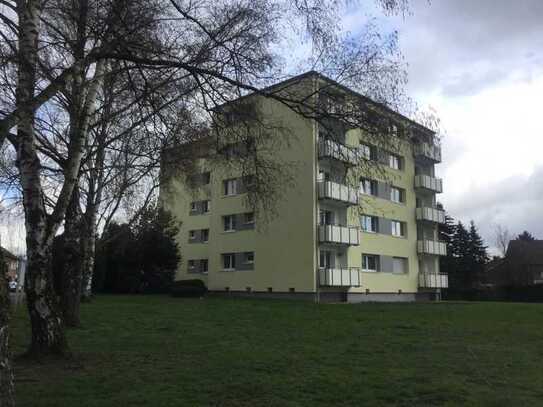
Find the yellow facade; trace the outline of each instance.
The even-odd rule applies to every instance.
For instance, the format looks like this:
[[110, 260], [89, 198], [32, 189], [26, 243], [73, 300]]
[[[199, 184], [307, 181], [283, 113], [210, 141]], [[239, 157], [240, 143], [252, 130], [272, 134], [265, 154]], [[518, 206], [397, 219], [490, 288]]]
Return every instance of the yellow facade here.
[[[359, 194], [359, 206], [319, 197], [319, 183], [326, 177], [353, 187], [360, 175], [360, 167], [350, 168], [346, 173], [341, 159], [322, 158], [319, 148], [319, 126], [312, 120], [301, 117], [285, 106], [270, 99], [258, 98], [258, 105], [265, 116], [289, 129], [289, 143], [276, 143], [268, 157], [286, 168], [292, 168], [290, 182], [281, 187], [281, 197], [275, 205], [275, 216], [269, 217], [256, 212], [255, 229], [226, 231], [223, 216], [252, 212], [244, 193], [225, 197], [223, 181], [241, 175], [237, 171], [214, 162], [199, 159], [194, 172], [211, 172], [210, 184], [196, 189], [188, 187], [187, 177], [182, 174], [172, 177], [161, 193], [162, 205], [174, 214], [180, 225], [177, 241], [182, 257], [176, 277], [178, 280], [198, 278], [203, 280], [211, 291], [221, 291], [263, 293], [309, 293], [317, 298], [328, 293], [339, 293], [356, 301], [369, 294], [413, 294], [438, 288], [439, 284], [421, 284], [418, 264], [430, 264], [429, 269], [433, 274], [439, 274], [437, 257], [433, 254], [420, 254], [419, 242], [421, 233], [434, 236], [433, 240], [437, 240], [437, 223], [416, 221], [417, 193], [414, 186], [416, 164], [412, 142], [400, 140], [395, 154], [401, 155], [402, 167], [399, 171], [383, 165], [380, 182], [403, 189], [404, 202], [398, 203], [382, 197]], [[355, 226], [359, 244], [341, 244], [321, 242], [319, 223], [325, 218], [323, 211], [329, 211], [329, 217], [345, 226]], [[380, 222], [387, 223], [392, 219], [403, 223], [402, 230], [406, 237], [362, 231], [360, 214], [378, 216]], [[395, 265], [407, 263], [407, 269], [402, 273], [362, 270], [362, 254], [382, 255], [383, 262], [393, 261]], [[254, 253], [254, 261], [248, 270], [225, 271], [223, 253]], [[324, 284], [322, 268], [330, 269], [328, 276], [337, 276], [337, 270], [344, 269], [351, 277], [358, 276], [359, 283]], [[361, 131], [351, 130], [344, 135], [344, 144], [358, 150], [365, 137]], [[210, 229], [207, 243], [189, 243], [189, 230]], [[210, 213], [190, 215], [191, 202], [210, 199]], [[207, 273], [195, 273], [189, 268], [190, 260], [208, 260]], [[426, 191], [423, 201], [435, 206], [435, 197]], [[423, 170], [433, 172], [433, 165]]]

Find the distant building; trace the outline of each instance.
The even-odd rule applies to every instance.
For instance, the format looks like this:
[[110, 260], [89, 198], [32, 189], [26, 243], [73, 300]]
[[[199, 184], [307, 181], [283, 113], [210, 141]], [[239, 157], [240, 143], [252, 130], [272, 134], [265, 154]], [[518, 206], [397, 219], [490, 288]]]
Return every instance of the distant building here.
[[2, 253], [7, 266], [7, 274], [6, 274], [8, 281], [13, 281], [17, 280], [18, 274], [19, 261], [18, 257], [6, 249], [0, 247], [0, 250], [2, 250]]
[[518, 240], [511, 240], [504, 259], [494, 260], [487, 265], [484, 279], [487, 285], [498, 286], [530, 286], [543, 284], [543, 240], [526, 241]]

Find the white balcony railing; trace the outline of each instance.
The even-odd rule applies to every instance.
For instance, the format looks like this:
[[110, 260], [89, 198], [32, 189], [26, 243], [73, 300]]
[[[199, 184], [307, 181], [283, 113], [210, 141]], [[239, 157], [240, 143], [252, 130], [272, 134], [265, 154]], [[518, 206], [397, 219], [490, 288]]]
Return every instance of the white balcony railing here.
[[319, 142], [319, 157], [324, 157], [331, 158], [353, 165], [358, 165], [358, 155], [355, 149], [331, 140], [320, 139]]
[[445, 211], [434, 208], [428, 207], [421, 207], [416, 209], [416, 219], [420, 221], [426, 221], [440, 223], [445, 223]]
[[418, 240], [417, 245], [418, 253], [422, 254], [439, 255], [446, 256], [446, 244], [443, 242], [435, 240]]
[[415, 158], [419, 158], [437, 163], [441, 162], [441, 147], [437, 145], [422, 142], [414, 145], [414, 152]]
[[359, 245], [359, 228], [350, 226], [328, 225], [319, 225], [319, 241], [323, 243], [331, 243], [347, 245]]
[[448, 288], [448, 274], [444, 273], [430, 273], [420, 272], [419, 275], [419, 287], [424, 288]]
[[360, 287], [360, 273], [358, 268], [350, 267], [346, 268], [319, 268], [319, 282], [320, 286], [331, 287]]
[[442, 183], [442, 179], [432, 177], [428, 175], [421, 175], [415, 175], [415, 188], [420, 188], [432, 191], [436, 193], [441, 193], [443, 190]]
[[324, 182], [318, 182], [318, 193], [320, 199], [328, 199], [337, 201], [342, 202], [348, 204], [357, 205], [359, 202], [359, 196], [358, 189], [352, 188], [345, 185], [329, 181]]

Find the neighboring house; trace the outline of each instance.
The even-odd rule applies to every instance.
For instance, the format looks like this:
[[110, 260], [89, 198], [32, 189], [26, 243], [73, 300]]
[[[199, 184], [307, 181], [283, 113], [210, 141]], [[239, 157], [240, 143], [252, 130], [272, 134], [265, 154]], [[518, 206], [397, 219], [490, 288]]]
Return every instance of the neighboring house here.
[[7, 274], [6, 274], [8, 281], [14, 281], [18, 279], [19, 260], [17, 256], [16, 256], [6, 249], [1, 248], [3, 256], [7, 266]]
[[543, 284], [543, 240], [526, 241], [520, 240], [512, 240], [509, 243], [505, 258], [500, 262], [493, 264], [486, 269], [486, 280], [490, 282], [495, 286], [529, 286]]
[[[394, 137], [399, 147], [393, 153], [375, 145], [370, 145], [360, 128], [336, 132], [333, 137], [313, 120], [301, 117], [276, 101], [258, 96], [250, 96], [270, 120], [277, 120], [291, 129], [294, 139], [288, 144], [275, 142], [271, 159], [277, 159], [279, 164], [295, 168], [292, 179], [281, 186], [274, 216], [261, 228], [257, 227], [266, 214], [256, 213], [247, 203], [247, 186], [252, 178], [203, 159], [191, 166], [191, 173], [179, 174], [162, 167], [165, 185], [161, 190], [161, 201], [178, 219], [180, 227], [177, 239], [182, 259], [175, 279], [202, 279], [210, 291], [258, 294], [281, 297], [303, 297], [326, 301], [408, 301], [433, 298], [447, 285], [447, 275], [439, 272], [438, 256], [446, 254], [446, 245], [438, 240], [437, 224], [444, 221], [444, 212], [436, 207], [436, 194], [442, 192], [442, 180], [435, 177], [434, 164], [441, 162], [441, 151], [431, 130], [379, 105], [317, 73], [310, 72], [280, 84], [282, 89], [296, 89], [307, 83], [362, 99], [377, 111], [390, 117], [392, 130], [387, 137]], [[163, 154], [180, 163], [190, 146], [184, 145], [181, 150], [171, 148]], [[363, 173], [362, 160], [375, 160], [383, 171], [372, 174]], [[400, 127], [409, 133], [409, 141], [400, 141], [394, 134]], [[193, 143], [194, 151], [206, 151], [205, 142]]]

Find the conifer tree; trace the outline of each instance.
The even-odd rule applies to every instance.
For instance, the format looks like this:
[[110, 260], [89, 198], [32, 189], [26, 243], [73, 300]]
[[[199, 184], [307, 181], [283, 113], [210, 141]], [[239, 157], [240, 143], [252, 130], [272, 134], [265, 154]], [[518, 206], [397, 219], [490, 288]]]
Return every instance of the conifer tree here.
[[536, 240], [533, 235], [529, 232], [525, 230], [520, 234], [518, 236], [516, 239], [516, 240], [525, 241], [532, 241]]
[[487, 246], [485, 246], [483, 240], [479, 234], [477, 229], [473, 221], [470, 222], [469, 237], [469, 252], [466, 254], [470, 263], [470, 268], [468, 276], [467, 274], [468, 283], [471, 285], [480, 279], [483, 272], [484, 272], [484, 268], [489, 259], [487, 252]]

